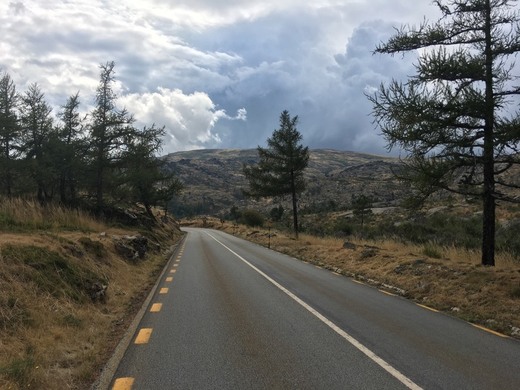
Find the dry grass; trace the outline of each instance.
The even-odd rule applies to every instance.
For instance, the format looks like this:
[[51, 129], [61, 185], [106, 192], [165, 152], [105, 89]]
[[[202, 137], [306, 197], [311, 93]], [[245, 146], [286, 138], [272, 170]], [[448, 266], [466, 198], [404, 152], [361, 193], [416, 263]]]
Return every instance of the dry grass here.
[[54, 230], [58, 229], [63, 230], [99, 231], [105, 228], [104, 225], [86, 213], [80, 210], [72, 210], [55, 205], [51, 205], [44, 207], [40, 207], [36, 202], [17, 198], [13, 199], [0, 198], [0, 229], [12, 231], [41, 230], [47, 229]]
[[[0, 233], [0, 389], [36, 388], [41, 389], [88, 389], [95, 379], [136, 312], [168, 258], [166, 251], [174, 240], [180, 239], [180, 231], [173, 235], [171, 227], [157, 235], [169, 236], [169, 242], [163, 241], [161, 251], [150, 252], [144, 259], [136, 264], [127, 262], [116, 253], [112, 237], [126, 234], [131, 235], [137, 232], [110, 228], [84, 214], [78, 213], [71, 215], [59, 208], [39, 210], [37, 205], [23, 202], [24, 210], [18, 210], [21, 204], [16, 204], [10, 208], [3, 202], [0, 207], [0, 215], [9, 215], [25, 230], [21, 233]], [[108, 284], [106, 302], [92, 302], [86, 289], [95, 280]], [[40, 227], [51, 225], [51, 229], [43, 232]], [[30, 232], [31, 226], [38, 230]], [[50, 222], [44, 218], [54, 218]]]
[[[343, 248], [345, 240], [334, 238], [320, 238], [302, 234], [297, 241], [290, 235], [273, 230], [270, 245], [275, 250], [401, 295], [417, 302], [512, 336], [520, 338], [520, 262], [508, 253], [499, 253], [496, 259], [497, 267], [481, 267], [479, 252], [452, 247], [440, 247], [433, 244], [423, 245], [408, 245], [390, 240], [371, 241], [354, 239], [348, 241], [353, 244], [351, 248]], [[206, 226], [220, 229], [265, 246], [269, 244], [267, 230], [227, 224], [222, 225], [217, 221], [208, 220]], [[199, 224], [195, 219], [191, 224]]]

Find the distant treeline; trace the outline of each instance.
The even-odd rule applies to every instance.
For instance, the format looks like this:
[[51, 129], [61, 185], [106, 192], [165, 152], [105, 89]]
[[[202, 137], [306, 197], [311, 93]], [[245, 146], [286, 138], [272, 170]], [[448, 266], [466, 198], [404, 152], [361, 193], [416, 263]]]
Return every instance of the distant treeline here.
[[42, 205], [56, 201], [67, 206], [87, 206], [102, 214], [107, 206], [119, 205], [129, 202], [141, 202], [151, 215], [151, 206], [158, 204], [163, 205], [182, 187], [177, 179], [163, 170], [163, 161], [157, 157], [165, 130], [154, 125], [140, 129], [134, 127], [134, 118], [127, 110], [116, 107], [116, 95], [113, 89], [114, 79], [114, 61], [100, 65], [100, 79], [96, 92], [94, 109], [86, 115], [79, 113], [80, 97], [79, 91], [69, 97], [55, 117], [39, 85], [35, 82], [24, 92], [19, 93], [9, 74], [5, 72], [0, 75], [0, 194], [6, 197], [36, 197]]

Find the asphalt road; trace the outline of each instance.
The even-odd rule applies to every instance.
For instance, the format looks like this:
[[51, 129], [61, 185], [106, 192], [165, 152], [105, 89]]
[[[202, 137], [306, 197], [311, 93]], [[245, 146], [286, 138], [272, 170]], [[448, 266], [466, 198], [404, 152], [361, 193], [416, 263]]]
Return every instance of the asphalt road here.
[[116, 372], [110, 387], [117, 389], [443, 389], [520, 389], [520, 342], [481, 330], [465, 322], [427, 309], [399, 297], [388, 295], [376, 289], [218, 231], [199, 229], [186, 229], [188, 234], [181, 250], [172, 260]]

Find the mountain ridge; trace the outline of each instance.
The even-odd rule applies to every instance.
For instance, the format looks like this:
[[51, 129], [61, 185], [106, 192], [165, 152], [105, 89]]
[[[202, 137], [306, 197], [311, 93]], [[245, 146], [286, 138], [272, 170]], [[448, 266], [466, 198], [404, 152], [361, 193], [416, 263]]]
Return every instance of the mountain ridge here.
[[[344, 209], [348, 207], [353, 196], [365, 195], [371, 197], [378, 206], [382, 207], [395, 205], [410, 193], [409, 188], [401, 183], [392, 172], [401, 166], [400, 158], [331, 149], [310, 149], [309, 165], [305, 172], [307, 188], [300, 196], [300, 208], [309, 210], [332, 209]], [[202, 149], [171, 153], [163, 157], [167, 169], [175, 174], [185, 184], [185, 192], [173, 200], [173, 208], [176, 216], [185, 216], [206, 214], [213, 215], [223, 215], [233, 206], [241, 208], [248, 207], [266, 209], [272, 204], [272, 200], [258, 201], [244, 197], [242, 190], [247, 188], [247, 182], [242, 172], [243, 164], [255, 164], [258, 160], [257, 149]]]

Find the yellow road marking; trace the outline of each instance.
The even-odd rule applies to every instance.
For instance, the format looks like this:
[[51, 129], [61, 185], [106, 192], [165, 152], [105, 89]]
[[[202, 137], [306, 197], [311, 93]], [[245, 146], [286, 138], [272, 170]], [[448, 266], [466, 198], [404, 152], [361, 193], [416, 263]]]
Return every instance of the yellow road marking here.
[[144, 344], [148, 343], [149, 340], [152, 333], [152, 328], [142, 328], [139, 332], [134, 342], [136, 344]]
[[171, 269], [170, 272], [170, 273], [174, 273], [177, 271], [175, 269]]
[[173, 281], [173, 277], [169, 276], [171, 277], [166, 277], [165, 281], [168, 282], [169, 282]]
[[154, 303], [151, 308], [150, 311], [151, 312], [160, 312], [160, 311], [162, 308], [162, 303]]
[[476, 324], [471, 324], [475, 327], [478, 328], [487, 332], [503, 338], [508, 338], [510, 337], [506, 335], [495, 331], [490, 329]]
[[125, 377], [123, 378], [117, 378], [114, 383], [112, 390], [130, 390], [132, 387], [134, 382], [134, 378], [130, 377]]
[[415, 304], [425, 309], [429, 310], [433, 312], [439, 312], [439, 311], [433, 308], [429, 307], [428, 306], [417, 303]]
[[396, 294], [391, 293], [387, 291], [380, 289], [379, 290], [379, 291], [387, 295], [392, 296], [396, 296]]
[[161, 288], [159, 292], [159, 294], [167, 294], [169, 290], [168, 288]]
[[172, 266], [177, 267], [179, 266], [179, 264], [175, 264]]

